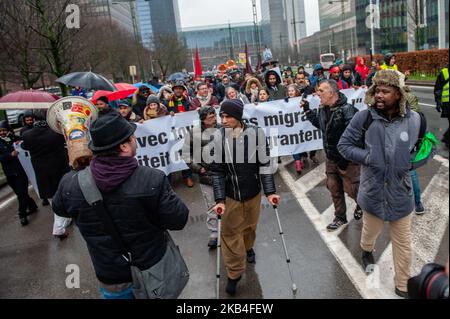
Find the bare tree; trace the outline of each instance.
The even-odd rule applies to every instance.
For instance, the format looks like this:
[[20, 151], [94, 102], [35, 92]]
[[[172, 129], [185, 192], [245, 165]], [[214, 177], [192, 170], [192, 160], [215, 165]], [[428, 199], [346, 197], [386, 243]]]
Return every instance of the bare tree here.
[[7, 0], [0, 3], [0, 49], [2, 53], [2, 72], [7, 76], [7, 80], [14, 82], [19, 81], [24, 89], [32, 88], [42, 75], [45, 70], [45, 62], [41, 51], [39, 51], [39, 41], [35, 36], [34, 32], [29, 26], [36, 21], [34, 13], [29, 7], [25, 6], [23, 1], [15, 1]]
[[[81, 1], [67, 0], [52, 1], [36, 0], [25, 0], [25, 3], [36, 16], [36, 24], [30, 23], [27, 25], [42, 39], [42, 51], [49, 68], [50, 73], [58, 77], [68, 73], [72, 70], [77, 60], [78, 54], [81, 51], [79, 47], [82, 42], [81, 31], [85, 25], [81, 25], [80, 28], [68, 28], [66, 24], [66, 9], [69, 4], [78, 4], [82, 6]], [[64, 96], [66, 93], [66, 85], [60, 84], [61, 89]]]
[[161, 72], [162, 77], [165, 78], [169, 72], [173, 72], [180, 71], [186, 67], [187, 59], [189, 55], [188, 49], [183, 42], [179, 40], [177, 35], [164, 33], [155, 33], [153, 37], [153, 42], [154, 48], [153, 55], [153, 59], [158, 66]]

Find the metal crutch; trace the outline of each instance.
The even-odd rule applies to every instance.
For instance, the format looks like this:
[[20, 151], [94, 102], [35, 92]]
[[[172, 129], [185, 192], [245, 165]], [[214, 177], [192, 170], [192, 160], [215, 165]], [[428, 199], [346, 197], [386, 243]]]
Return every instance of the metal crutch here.
[[297, 287], [295, 283], [294, 282], [292, 274], [290, 267], [290, 260], [287, 249], [284, 237], [284, 233], [281, 225], [277, 207], [278, 201], [277, 199], [274, 199], [274, 203], [273, 207], [275, 211], [276, 216], [279, 228], [279, 233], [281, 236], [282, 242], [284, 249], [287, 264], [291, 281], [292, 285], [292, 290], [294, 298], [295, 297], [297, 292]]
[[216, 299], [219, 299], [220, 283], [220, 265], [221, 245], [221, 219], [222, 209], [218, 207], [217, 212], [218, 223], [217, 232], [218, 237], [217, 242], [217, 256], [216, 275]]

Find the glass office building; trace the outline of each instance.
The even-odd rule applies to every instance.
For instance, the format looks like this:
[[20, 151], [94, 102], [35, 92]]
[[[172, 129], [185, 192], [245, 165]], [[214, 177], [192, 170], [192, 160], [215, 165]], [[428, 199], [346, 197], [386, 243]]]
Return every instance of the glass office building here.
[[[380, 15], [380, 28], [375, 30], [375, 52], [379, 53], [388, 51], [399, 52], [431, 49], [436, 48], [448, 48], [448, 10], [449, 2], [445, 0], [389, 0], [377, 1], [373, 0], [373, 3], [379, 5]], [[367, 15], [366, 8], [370, 4], [370, 0], [356, 0], [356, 8], [358, 39], [362, 50], [369, 55], [371, 44], [371, 38], [370, 29], [366, 23]]]
[[112, 0], [85, 0], [80, 3], [83, 5], [82, 15], [86, 17], [102, 19], [108, 19], [110, 23], [113, 23], [128, 31], [130, 34], [134, 34], [133, 31], [133, 26], [131, 12], [129, 3], [119, 3]]

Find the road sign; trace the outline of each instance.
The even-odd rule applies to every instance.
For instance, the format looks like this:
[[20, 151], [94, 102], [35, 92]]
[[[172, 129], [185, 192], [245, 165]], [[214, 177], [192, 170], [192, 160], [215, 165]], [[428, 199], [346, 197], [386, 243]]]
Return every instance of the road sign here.
[[244, 53], [239, 53], [239, 59], [238, 63], [241, 64], [245, 64], [246, 62], [246, 54]]
[[136, 72], [136, 67], [135, 65], [131, 65], [130, 64], [129, 69], [130, 76], [136, 76], [137, 70]]

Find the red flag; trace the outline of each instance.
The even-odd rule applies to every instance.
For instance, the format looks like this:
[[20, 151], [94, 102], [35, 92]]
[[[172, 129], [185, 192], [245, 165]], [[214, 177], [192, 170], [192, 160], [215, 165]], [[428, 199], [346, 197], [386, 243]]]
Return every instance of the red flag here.
[[198, 48], [196, 46], [195, 57], [195, 71], [194, 69], [195, 75], [194, 77], [197, 81], [202, 74], [202, 67], [200, 61], [198, 52]]
[[245, 46], [246, 62], [246, 73], [250, 74], [254, 74], [253, 73], [252, 67], [251, 67], [249, 58], [247, 42], [245, 42]]

